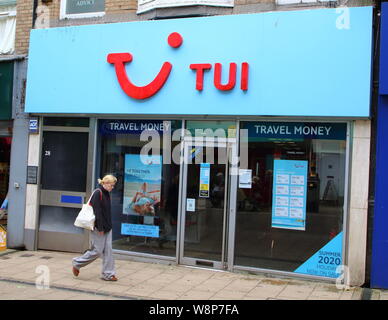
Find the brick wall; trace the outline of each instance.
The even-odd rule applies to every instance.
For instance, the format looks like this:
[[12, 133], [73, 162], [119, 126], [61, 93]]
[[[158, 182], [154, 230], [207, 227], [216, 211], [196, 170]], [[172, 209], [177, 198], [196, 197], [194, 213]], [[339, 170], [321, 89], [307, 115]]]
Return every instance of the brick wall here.
[[50, 10], [50, 22], [53, 21], [57, 20], [59, 19], [60, 11], [60, 0], [54, 0], [48, 7]]
[[125, 12], [131, 11], [135, 12], [137, 9], [137, 1], [135, 0], [125, 1], [127, 0], [107, 0], [106, 3], [106, 13], [107, 15], [112, 14], [119, 14]]
[[15, 54], [27, 54], [28, 50], [30, 30], [31, 30], [32, 23], [33, 1], [31, 0], [17, 0], [17, 9], [15, 43]]

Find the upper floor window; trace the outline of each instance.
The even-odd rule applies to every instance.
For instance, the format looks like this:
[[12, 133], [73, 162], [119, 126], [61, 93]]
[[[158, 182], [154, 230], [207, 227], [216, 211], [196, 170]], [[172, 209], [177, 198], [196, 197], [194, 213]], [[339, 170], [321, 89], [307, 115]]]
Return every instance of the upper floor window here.
[[205, 5], [211, 6], [228, 7], [234, 7], [234, 0], [138, 0], [138, 8], [137, 13], [143, 13], [153, 9], [160, 8], [182, 7], [182, 6]]
[[97, 17], [105, 15], [105, 0], [61, 0], [60, 17], [61, 19], [72, 18], [80, 18]]
[[0, 0], [0, 54], [13, 54], [15, 47], [15, 42], [16, 20], [16, 0]]

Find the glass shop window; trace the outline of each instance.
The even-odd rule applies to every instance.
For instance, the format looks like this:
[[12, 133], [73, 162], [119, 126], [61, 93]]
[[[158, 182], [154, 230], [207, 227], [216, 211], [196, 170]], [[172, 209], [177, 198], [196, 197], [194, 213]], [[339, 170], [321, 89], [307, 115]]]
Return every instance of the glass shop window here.
[[6, 197], [8, 192], [9, 176], [10, 172], [10, 157], [12, 137], [0, 137], [0, 205], [2, 204]]
[[336, 278], [340, 272], [338, 267], [342, 265], [342, 238], [345, 190], [346, 145], [347, 123], [263, 122], [241, 122], [241, 128], [246, 130], [246, 138], [240, 142], [248, 145], [248, 168], [240, 169], [237, 207], [235, 253], [235, 265], [292, 272], [332, 278]]
[[179, 164], [174, 163], [171, 155], [174, 149], [181, 141], [172, 141], [172, 132], [181, 127], [181, 121], [141, 120], [99, 120], [99, 151], [98, 176], [102, 178], [106, 174], [112, 174], [117, 177], [118, 181], [112, 193], [113, 249], [165, 256], [176, 257], [176, 247], [179, 183]]

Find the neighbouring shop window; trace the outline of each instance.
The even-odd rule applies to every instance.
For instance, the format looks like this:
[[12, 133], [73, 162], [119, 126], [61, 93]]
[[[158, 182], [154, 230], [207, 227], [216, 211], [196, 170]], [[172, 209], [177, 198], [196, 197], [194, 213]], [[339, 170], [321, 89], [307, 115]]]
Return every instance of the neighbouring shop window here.
[[0, 120], [10, 120], [12, 117], [12, 108], [13, 90], [14, 62], [0, 62], [0, 116]]
[[100, 16], [104, 15], [105, 9], [105, 0], [61, 0], [61, 19], [66, 18], [83, 18]]
[[347, 123], [287, 122], [241, 122], [241, 128], [247, 130], [247, 139], [240, 143], [248, 143], [248, 168], [240, 170], [237, 207], [235, 253], [235, 264], [237, 265], [292, 272], [332, 278], [338, 277], [342, 263], [342, 238], [345, 192], [346, 142]]
[[12, 137], [0, 137], [0, 206], [6, 198], [8, 191], [9, 178], [10, 168], [10, 157], [11, 145]]
[[[113, 249], [119, 250], [174, 257], [176, 256], [176, 246], [178, 211], [179, 177], [179, 164], [175, 163], [173, 159], [169, 159], [174, 149], [181, 141], [172, 141], [171, 135], [174, 130], [181, 128], [181, 121], [141, 120], [99, 120], [99, 177], [109, 173], [117, 176], [118, 180], [112, 194]], [[152, 141], [154, 150], [145, 151]]]
[[4, 203], [8, 193], [9, 182], [10, 166], [10, 160], [12, 137], [12, 133], [13, 121], [0, 121], [0, 205]]

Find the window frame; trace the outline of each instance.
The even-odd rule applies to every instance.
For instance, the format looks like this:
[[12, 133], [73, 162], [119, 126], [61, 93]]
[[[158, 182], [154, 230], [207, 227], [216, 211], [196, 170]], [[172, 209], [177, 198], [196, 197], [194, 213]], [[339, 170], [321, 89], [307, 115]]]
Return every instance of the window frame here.
[[[74, 14], [75, 13], [69, 14], [67, 14], [66, 11], [67, 1], [69, 0], [61, 0], [60, 5], [60, 20], [69, 19], [75, 19], [90, 18], [103, 17], [105, 14], [105, 8], [104, 11], [100, 11], [84, 13], [80, 13]], [[104, 4], [105, 6], [105, 2], [104, 0]]]

